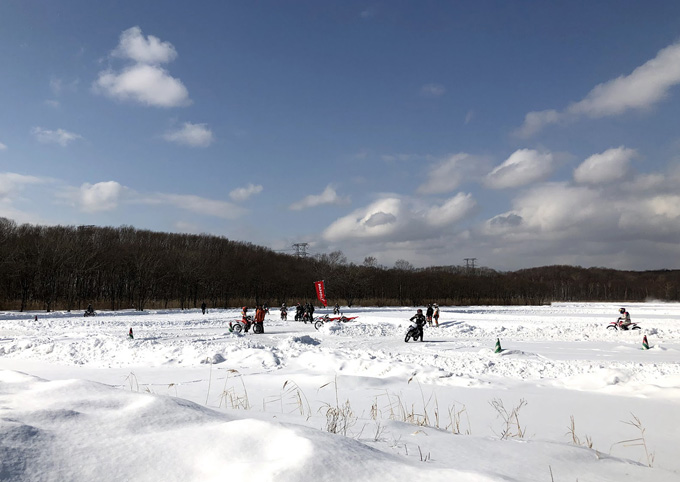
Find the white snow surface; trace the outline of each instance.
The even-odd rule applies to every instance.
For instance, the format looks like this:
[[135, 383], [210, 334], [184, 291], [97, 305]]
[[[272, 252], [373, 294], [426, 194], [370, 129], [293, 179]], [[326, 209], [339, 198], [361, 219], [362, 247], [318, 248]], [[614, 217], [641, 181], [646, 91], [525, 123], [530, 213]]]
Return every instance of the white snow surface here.
[[[265, 319], [265, 334], [232, 334], [227, 323], [240, 317], [237, 310], [162, 310], [106, 312], [85, 319], [80, 312], [0, 312], [0, 481], [347, 481], [593, 481], [680, 481], [680, 304], [651, 302], [625, 305], [641, 331], [611, 331], [605, 327], [618, 316], [619, 305], [604, 303], [564, 303], [531, 307], [442, 307], [439, 327], [426, 327], [424, 342], [403, 342], [414, 308], [345, 308], [344, 315], [359, 317], [347, 323], [329, 322], [318, 330], [310, 324], [280, 320], [277, 308]], [[651, 349], [641, 349], [645, 334]], [[504, 351], [493, 352], [497, 338]], [[126, 337], [132, 327], [135, 339]]]

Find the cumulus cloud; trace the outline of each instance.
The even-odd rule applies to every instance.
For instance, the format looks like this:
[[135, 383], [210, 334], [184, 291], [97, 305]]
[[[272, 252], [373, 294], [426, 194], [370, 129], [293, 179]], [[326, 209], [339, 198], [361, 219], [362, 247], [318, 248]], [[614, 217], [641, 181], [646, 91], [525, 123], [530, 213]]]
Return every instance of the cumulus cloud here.
[[558, 251], [586, 250], [596, 244], [609, 253], [623, 251], [630, 242], [650, 246], [654, 243], [675, 243], [680, 235], [680, 197], [677, 193], [673, 182], [659, 182], [647, 183], [647, 179], [641, 183], [636, 180], [621, 185], [574, 185], [566, 182], [541, 184], [523, 192], [512, 201], [512, 209], [486, 221], [481, 232], [493, 239], [493, 243], [500, 247], [512, 242], [523, 244], [520, 248], [528, 252], [538, 249]]
[[554, 165], [554, 157], [552, 153], [542, 152], [529, 149], [521, 149], [516, 151], [505, 161], [500, 165], [495, 168], [485, 177], [485, 186], [495, 189], [514, 188], [522, 186], [544, 179], [553, 171]]
[[602, 153], [593, 155], [589, 157], [574, 170], [574, 180], [579, 183], [590, 184], [597, 184], [613, 182], [625, 178], [629, 170], [630, 162], [637, 154], [636, 150], [619, 146], [621, 147], [608, 149]]
[[422, 86], [420, 90], [420, 94], [425, 97], [440, 97], [446, 93], [446, 89], [443, 85], [435, 83], [429, 83]]
[[109, 70], [100, 72], [99, 77], [95, 83], [95, 90], [116, 99], [123, 100], [132, 100], [149, 106], [162, 107], [171, 107], [184, 106], [191, 103], [188, 97], [188, 91], [181, 81], [170, 76], [167, 71], [160, 67], [152, 65], [137, 64], [123, 70], [119, 73]]
[[583, 100], [571, 104], [563, 113], [552, 110], [528, 113], [522, 126], [517, 132], [521, 136], [530, 136], [536, 133], [546, 125], [568, 119], [574, 119], [584, 116], [595, 118], [618, 115], [632, 109], [643, 109], [651, 107], [666, 96], [670, 88], [680, 83], [680, 41], [659, 51], [655, 57], [637, 68], [630, 74], [621, 76], [598, 85], [589, 92]]
[[439, 204], [425, 205], [418, 201], [396, 196], [387, 196], [377, 200], [372, 203], [336, 220], [323, 232], [322, 236], [326, 241], [333, 242], [356, 239], [392, 242], [419, 240], [431, 236], [439, 236], [445, 228], [449, 228], [470, 215], [477, 204], [470, 194], [459, 193]]
[[0, 151], [8, 149], [6, 148], [8, 147], [4, 144], [0, 142]]
[[177, 52], [169, 42], [162, 42], [157, 38], [152, 36], [144, 37], [138, 26], [124, 31], [121, 35], [119, 44], [110, 55], [135, 62], [119, 71], [108, 69], [100, 72], [98, 78], [93, 85], [93, 89], [110, 97], [120, 100], [130, 100], [151, 106], [160, 107], [173, 107], [189, 105], [191, 101], [186, 88], [180, 80], [171, 76], [160, 64], [170, 62], [176, 58]]
[[181, 128], [166, 133], [163, 137], [165, 140], [179, 144], [194, 147], [208, 147], [213, 141], [213, 133], [207, 126], [207, 124], [193, 124], [189, 122], [185, 122]]
[[150, 64], [154, 64], [167, 63], [172, 61], [177, 57], [177, 53], [173, 45], [168, 42], [163, 42], [157, 37], [150, 35], [145, 38], [140, 27], [136, 26], [121, 33], [119, 44], [112, 52], [113, 56], [127, 59], [131, 59], [139, 63]]
[[441, 205], [432, 207], [426, 212], [425, 219], [428, 225], [436, 227], [446, 226], [458, 222], [467, 216], [476, 206], [476, 202], [470, 193], [460, 193], [448, 200]]
[[476, 175], [476, 171], [485, 165], [486, 161], [478, 157], [470, 155], [466, 153], [458, 153], [447, 158], [433, 165], [429, 170], [427, 180], [417, 188], [417, 192], [423, 194], [438, 194], [451, 192], [457, 189], [465, 178]]
[[260, 185], [255, 185], [250, 183], [245, 187], [243, 187], [232, 190], [229, 195], [231, 199], [237, 202], [241, 202], [246, 200], [252, 196], [260, 193], [264, 188]]
[[82, 138], [82, 136], [62, 129], [52, 130], [44, 129], [40, 127], [34, 127], [31, 132], [40, 143], [55, 143], [65, 147], [70, 143], [74, 141]]
[[108, 181], [94, 184], [84, 183], [80, 188], [78, 198], [79, 206], [82, 211], [90, 213], [113, 210], [117, 208], [120, 196], [123, 190], [123, 186], [114, 181]]
[[289, 210], [301, 210], [325, 204], [344, 204], [349, 202], [348, 198], [339, 196], [332, 185], [328, 185], [322, 193], [318, 195], [308, 195], [303, 199], [290, 205]]

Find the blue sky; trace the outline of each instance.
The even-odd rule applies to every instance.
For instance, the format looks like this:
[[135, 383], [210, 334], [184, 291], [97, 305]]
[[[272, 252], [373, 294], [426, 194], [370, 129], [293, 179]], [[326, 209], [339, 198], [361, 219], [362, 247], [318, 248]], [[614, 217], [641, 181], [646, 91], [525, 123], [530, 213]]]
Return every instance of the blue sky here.
[[21, 223], [118, 226], [174, 232], [210, 233], [286, 251], [294, 243], [307, 242], [311, 254], [340, 250], [358, 264], [370, 255], [387, 267], [404, 258], [416, 266], [460, 264], [474, 256], [478, 264], [505, 271], [554, 263], [632, 269], [678, 268], [680, 238], [680, 2], [674, 1], [467, 1], [224, 1], [71, 1], [65, 2], [4, 0], [0, 8], [0, 215]]

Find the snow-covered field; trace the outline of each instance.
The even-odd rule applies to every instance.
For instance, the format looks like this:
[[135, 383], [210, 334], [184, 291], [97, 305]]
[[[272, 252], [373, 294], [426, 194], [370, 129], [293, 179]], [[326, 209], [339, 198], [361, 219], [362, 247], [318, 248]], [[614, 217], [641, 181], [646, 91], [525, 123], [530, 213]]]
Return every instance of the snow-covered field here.
[[[260, 481], [390, 480], [523, 481], [680, 481], [680, 304], [650, 303], [625, 305], [641, 332], [618, 332], [604, 329], [618, 314], [618, 304], [580, 303], [535, 307], [443, 307], [439, 328], [426, 328], [425, 342], [403, 342], [414, 308], [346, 309], [343, 314], [360, 318], [348, 323], [326, 323], [319, 331], [309, 324], [279, 320], [277, 308], [267, 316], [264, 335], [229, 333], [227, 321], [238, 319], [238, 310], [117, 312], [86, 318], [78, 313], [0, 313], [0, 480], [109, 481], [146, 480], [173, 481], [247, 480]], [[504, 351], [493, 352], [498, 337]], [[642, 350], [643, 334], [652, 348]], [[135, 340], [126, 338], [133, 327]]]

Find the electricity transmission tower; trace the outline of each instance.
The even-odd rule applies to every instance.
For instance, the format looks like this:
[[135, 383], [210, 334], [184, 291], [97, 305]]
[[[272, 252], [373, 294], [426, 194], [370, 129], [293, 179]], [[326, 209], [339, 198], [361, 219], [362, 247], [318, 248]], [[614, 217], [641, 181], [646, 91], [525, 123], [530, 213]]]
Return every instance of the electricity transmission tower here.
[[464, 259], [466, 262], [466, 269], [468, 270], [472, 269], [473, 271], [475, 268], [475, 263], [477, 259], [478, 258], [464, 258]]
[[295, 249], [295, 254], [297, 258], [303, 257], [303, 258], [307, 256], [307, 249], [308, 243], [296, 243], [291, 246]]

